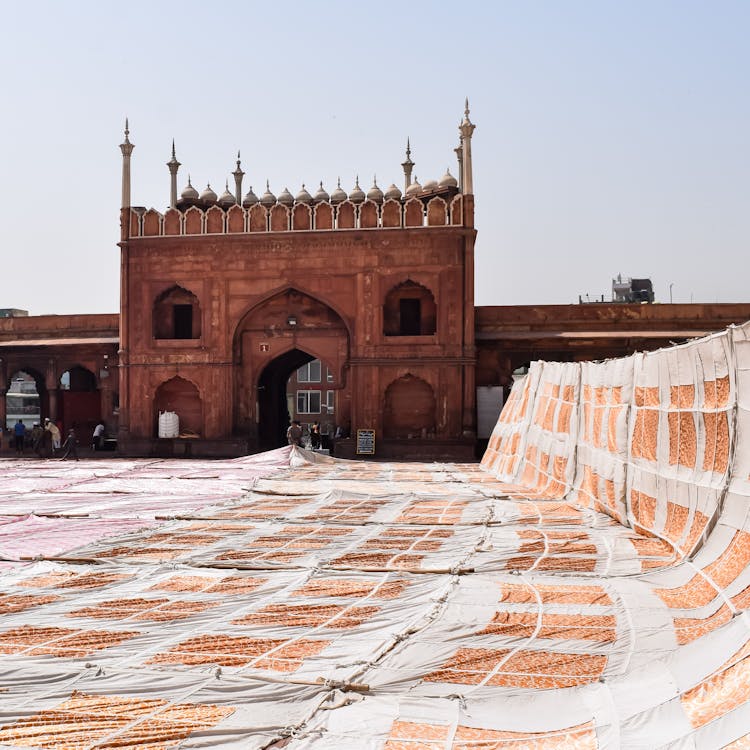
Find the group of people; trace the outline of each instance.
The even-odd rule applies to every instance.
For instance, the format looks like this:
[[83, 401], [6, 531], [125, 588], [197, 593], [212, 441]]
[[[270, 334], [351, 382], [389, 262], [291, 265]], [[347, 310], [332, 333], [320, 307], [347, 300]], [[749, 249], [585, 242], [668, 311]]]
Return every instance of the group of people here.
[[[48, 418], [45, 418], [43, 425], [36, 422], [29, 431], [21, 418], [16, 422], [11, 431], [13, 446], [17, 455], [22, 456], [28, 443], [34, 452], [40, 457], [49, 456], [58, 458], [62, 460], [69, 458], [79, 460], [77, 448], [78, 442], [74, 427], [69, 429], [63, 443], [61, 427]], [[103, 423], [99, 423], [94, 430], [92, 440], [92, 450], [102, 450], [105, 428]]]
[[[293, 420], [289, 426], [286, 435], [288, 444], [303, 447], [304, 430], [301, 424], [298, 420]], [[309, 433], [311, 450], [321, 449], [322, 444], [321, 424], [316, 420], [310, 424], [308, 429]], [[335, 439], [341, 439], [349, 436], [349, 430], [339, 425], [336, 429], [334, 436]]]

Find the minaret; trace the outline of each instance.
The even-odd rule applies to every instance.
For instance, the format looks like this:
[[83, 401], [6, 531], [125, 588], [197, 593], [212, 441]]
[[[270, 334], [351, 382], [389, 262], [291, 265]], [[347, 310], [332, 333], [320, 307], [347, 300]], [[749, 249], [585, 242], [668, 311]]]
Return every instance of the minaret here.
[[235, 196], [238, 204], [242, 207], [242, 180], [245, 173], [241, 170], [240, 153], [239, 149], [237, 155], [236, 168], [233, 173], [233, 175], [235, 180], [236, 192]]
[[170, 161], [166, 163], [170, 172], [170, 208], [176, 208], [177, 202], [177, 174], [178, 170], [181, 165], [179, 161], [177, 161], [175, 153], [175, 144], [173, 138], [172, 147], [172, 152]]
[[410, 155], [411, 154], [409, 137], [407, 138], [406, 155], [406, 160], [402, 164], [405, 176], [405, 187], [404, 194], [411, 184], [411, 178], [412, 170], [414, 166], [414, 162], [411, 160]]
[[471, 159], [471, 138], [475, 128], [469, 118], [469, 107], [468, 98], [465, 99], [465, 107], [464, 118], [459, 127], [463, 152], [462, 175], [462, 193], [473, 195], [472, 157]]
[[134, 146], [129, 140], [129, 131], [128, 120], [126, 117], [125, 124], [125, 137], [124, 141], [120, 146], [123, 158], [122, 171], [122, 191], [121, 208], [130, 208], [131, 202], [130, 159]]
[[454, 149], [457, 159], [458, 167], [459, 192], [463, 193], [464, 186], [463, 183], [463, 137], [460, 140], [459, 146]]

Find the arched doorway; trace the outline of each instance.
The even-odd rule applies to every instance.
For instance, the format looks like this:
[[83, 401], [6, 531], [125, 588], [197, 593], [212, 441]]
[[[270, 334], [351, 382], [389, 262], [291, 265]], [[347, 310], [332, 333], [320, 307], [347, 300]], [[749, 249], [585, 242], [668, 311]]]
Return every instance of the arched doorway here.
[[288, 402], [287, 384], [291, 376], [297, 369], [314, 360], [313, 356], [295, 348], [272, 360], [264, 369], [260, 376], [258, 384], [258, 432], [259, 446], [261, 450], [268, 450], [286, 445], [286, 430], [293, 413]]
[[[326, 391], [336, 391], [336, 403], [343, 405], [335, 417], [342, 420], [350, 419], [349, 410], [350, 400], [340, 395], [349, 391], [346, 376], [349, 352], [349, 329], [341, 315], [327, 304], [297, 289], [286, 289], [270, 296], [247, 313], [238, 326], [234, 338], [235, 373], [235, 433], [248, 436], [251, 450], [266, 450], [284, 445], [290, 409], [287, 400], [287, 383], [296, 370], [315, 360], [321, 360]], [[323, 415], [322, 403], [319, 416]], [[309, 414], [311, 422], [315, 415]]]
[[6, 428], [12, 428], [20, 418], [29, 430], [35, 423], [41, 423], [43, 416], [47, 414], [46, 391], [43, 377], [38, 373], [32, 370], [18, 370], [10, 376], [5, 397], [6, 403]]
[[90, 444], [94, 428], [101, 419], [101, 398], [96, 377], [93, 372], [80, 365], [76, 365], [63, 373], [59, 380], [60, 396], [58, 403], [58, 419], [63, 422], [64, 429], [74, 428], [79, 442], [83, 445]]

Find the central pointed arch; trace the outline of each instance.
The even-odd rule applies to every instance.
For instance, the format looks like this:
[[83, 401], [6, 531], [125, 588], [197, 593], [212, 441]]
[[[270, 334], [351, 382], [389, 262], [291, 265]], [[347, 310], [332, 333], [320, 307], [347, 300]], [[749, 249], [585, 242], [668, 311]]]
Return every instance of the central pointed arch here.
[[[286, 384], [291, 374], [298, 368], [313, 360], [321, 360], [327, 373], [326, 389], [346, 392], [350, 336], [349, 325], [342, 315], [329, 304], [311, 293], [292, 287], [285, 287], [270, 294], [250, 308], [243, 316], [237, 326], [234, 337], [235, 391], [235, 433], [249, 436], [251, 448], [258, 450], [278, 446], [287, 427]], [[347, 399], [338, 399], [344, 405]]]

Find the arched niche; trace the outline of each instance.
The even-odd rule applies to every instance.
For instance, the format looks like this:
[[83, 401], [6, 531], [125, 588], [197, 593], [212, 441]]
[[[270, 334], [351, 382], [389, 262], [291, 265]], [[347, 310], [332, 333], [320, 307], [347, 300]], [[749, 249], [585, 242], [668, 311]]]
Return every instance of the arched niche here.
[[157, 236], [161, 234], [161, 228], [162, 216], [159, 212], [152, 208], [145, 212], [143, 219], [143, 236]]
[[427, 224], [430, 226], [439, 226], [447, 224], [447, 204], [441, 197], [437, 196], [430, 200], [427, 206]]
[[395, 439], [422, 438], [435, 435], [435, 420], [436, 402], [433, 388], [425, 381], [418, 377], [408, 374], [390, 383], [386, 390], [383, 420], [383, 434], [385, 438]]
[[192, 205], [185, 213], [185, 234], [202, 234], [202, 224], [203, 212], [198, 208]]
[[360, 228], [374, 228], [378, 226], [378, 208], [377, 204], [367, 199], [360, 207]]
[[310, 230], [312, 221], [311, 212], [310, 207], [303, 203], [298, 203], [293, 207], [292, 222], [292, 228], [295, 230]]
[[424, 222], [424, 210], [422, 202], [419, 199], [413, 198], [405, 202], [404, 223], [406, 227], [417, 226], [423, 226]]
[[181, 228], [181, 213], [177, 209], [171, 208], [165, 212], [163, 225], [165, 235], [179, 235]]
[[322, 230], [329, 230], [333, 229], [333, 208], [328, 202], [321, 202], [314, 208], [315, 229]]
[[219, 234], [224, 232], [224, 221], [225, 217], [224, 210], [218, 206], [213, 206], [206, 211], [206, 232], [208, 233]]
[[274, 232], [279, 231], [289, 231], [289, 218], [290, 214], [288, 208], [282, 204], [276, 204], [271, 208], [270, 215], [270, 230]]
[[356, 227], [356, 209], [353, 203], [345, 201], [338, 206], [337, 213], [337, 229], [352, 229]]
[[383, 205], [382, 210], [382, 227], [396, 228], [401, 226], [401, 206], [400, 202], [389, 198]]
[[463, 204], [462, 195], [455, 196], [451, 203], [450, 210], [450, 219], [452, 225], [463, 225]]
[[195, 294], [179, 286], [174, 286], [157, 296], [154, 302], [152, 317], [154, 339], [199, 339], [201, 335], [201, 311], [199, 301]]
[[249, 232], [263, 232], [267, 231], [268, 225], [268, 221], [266, 208], [260, 204], [254, 204], [249, 210], [248, 216]]
[[203, 431], [203, 414], [202, 401], [197, 387], [194, 383], [179, 376], [175, 376], [161, 384], [156, 390], [154, 396], [154, 435], [158, 437], [158, 417], [160, 412], [169, 411], [174, 412], [178, 415], [180, 435], [193, 436], [200, 436]]
[[226, 217], [227, 229], [227, 233], [240, 233], [244, 232], [244, 222], [245, 216], [244, 211], [240, 206], [235, 204], [228, 209]]
[[412, 336], [431, 335], [436, 332], [436, 305], [434, 297], [431, 291], [425, 287], [410, 280], [408, 280], [390, 289], [385, 298], [383, 308], [383, 332], [385, 336]]

